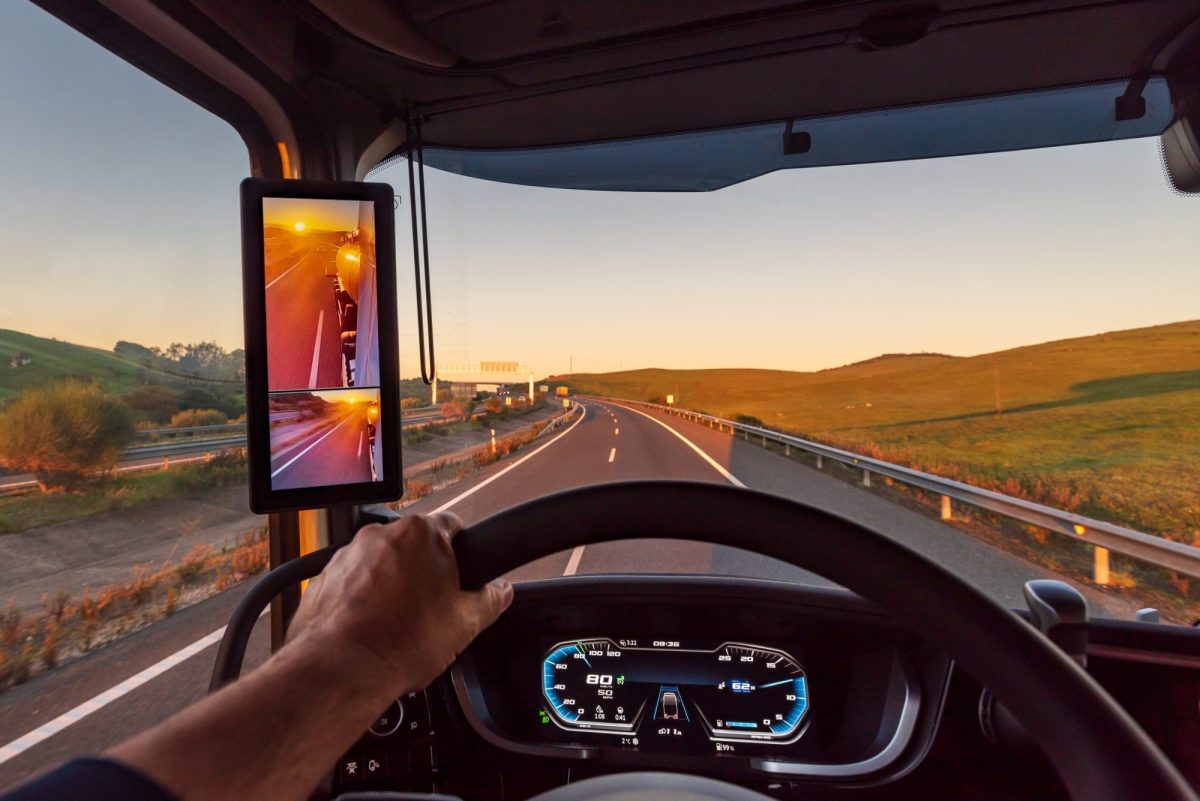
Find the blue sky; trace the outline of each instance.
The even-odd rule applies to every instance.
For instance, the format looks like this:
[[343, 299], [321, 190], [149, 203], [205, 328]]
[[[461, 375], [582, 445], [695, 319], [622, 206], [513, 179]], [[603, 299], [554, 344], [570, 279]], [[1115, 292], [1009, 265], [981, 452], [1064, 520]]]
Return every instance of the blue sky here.
[[[764, 367], [815, 370], [887, 352], [931, 350], [968, 355], [1051, 339], [1195, 318], [1200, 279], [1194, 236], [1200, 201], [1172, 193], [1163, 178], [1155, 139], [918, 162], [781, 172], [710, 194], [590, 193], [515, 187], [438, 174], [429, 175], [433, 269], [440, 358], [445, 362], [514, 358], [542, 373], [589, 370], [643, 367]], [[0, 326], [107, 348], [120, 338], [153, 345], [213, 339], [230, 348], [242, 343], [237, 183], [249, 170], [244, 148], [231, 128], [29, 4], [0, 2], [0, 100], [7, 112], [0, 133], [0, 243], [5, 254]], [[400, 250], [402, 373], [411, 376], [417, 363], [409, 262]], [[405, 189], [405, 173], [391, 168], [375, 178]], [[407, 215], [398, 216], [398, 240], [407, 241]]]

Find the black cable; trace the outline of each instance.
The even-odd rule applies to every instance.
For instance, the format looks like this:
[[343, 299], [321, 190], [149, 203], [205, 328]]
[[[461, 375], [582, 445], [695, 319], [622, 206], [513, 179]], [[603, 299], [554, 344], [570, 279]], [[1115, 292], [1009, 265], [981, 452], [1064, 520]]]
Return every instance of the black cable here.
[[426, 208], [426, 193], [424, 177], [423, 140], [420, 117], [416, 121], [418, 172], [420, 195], [422, 229], [422, 246], [424, 262], [425, 297], [425, 319], [427, 327], [429, 370], [427, 379], [423, 371], [423, 378], [426, 384], [432, 384], [436, 377], [436, 371], [433, 314], [432, 308], [428, 235], [428, 222]]
[[419, 245], [416, 192], [414, 172], [414, 157], [413, 153], [414, 133], [411, 117], [406, 119], [406, 134], [408, 177], [410, 196], [410, 215], [414, 264], [414, 275], [416, 295], [417, 328], [422, 380], [428, 386], [433, 380], [427, 376], [426, 352], [424, 340], [425, 328], [421, 288], [421, 259]]

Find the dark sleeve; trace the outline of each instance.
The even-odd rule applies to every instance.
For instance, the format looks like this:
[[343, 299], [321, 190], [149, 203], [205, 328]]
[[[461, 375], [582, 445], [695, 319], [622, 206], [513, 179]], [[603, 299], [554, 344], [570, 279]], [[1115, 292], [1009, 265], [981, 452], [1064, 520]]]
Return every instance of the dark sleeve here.
[[78, 759], [65, 764], [41, 777], [10, 792], [0, 796], [0, 801], [94, 801], [178, 801], [174, 796], [148, 777], [118, 762], [105, 759]]

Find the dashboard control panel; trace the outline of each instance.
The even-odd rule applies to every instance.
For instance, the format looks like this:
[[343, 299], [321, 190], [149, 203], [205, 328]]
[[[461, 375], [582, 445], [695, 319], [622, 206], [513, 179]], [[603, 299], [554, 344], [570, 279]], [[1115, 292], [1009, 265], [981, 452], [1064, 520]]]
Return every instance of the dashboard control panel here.
[[670, 639], [583, 637], [554, 643], [546, 651], [541, 663], [542, 719], [567, 732], [610, 735], [619, 739], [619, 745], [651, 749], [732, 751], [738, 743], [779, 744], [793, 743], [803, 735], [810, 711], [809, 681], [798, 659], [780, 648], [744, 642], [696, 643]]

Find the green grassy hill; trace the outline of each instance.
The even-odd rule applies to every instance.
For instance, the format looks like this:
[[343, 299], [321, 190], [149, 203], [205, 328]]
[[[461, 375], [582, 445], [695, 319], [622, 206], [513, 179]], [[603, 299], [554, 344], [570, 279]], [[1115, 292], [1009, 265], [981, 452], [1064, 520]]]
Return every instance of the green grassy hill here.
[[[67, 379], [76, 378], [87, 381], [98, 381], [107, 392], [125, 394], [144, 382], [138, 379], [144, 368], [109, 351], [48, 339], [13, 331], [0, 329], [0, 401], [17, 394], [22, 389], [45, 385]], [[32, 356], [32, 363], [18, 368], [10, 368], [10, 358], [19, 353]]]
[[[149, 383], [176, 385], [195, 384], [240, 392], [242, 381], [224, 378], [216, 379], [191, 377], [170, 368], [174, 365], [169, 360], [148, 356], [143, 359], [94, 348], [9, 330], [0, 329], [0, 403], [25, 389], [42, 386], [69, 379], [98, 382], [107, 393], [124, 395], [141, 385]], [[25, 354], [33, 359], [30, 364], [14, 368], [10, 366], [10, 359], [17, 354]]]
[[[1184, 540], [1200, 542], [1200, 507], [1195, 494], [1200, 482], [1200, 320], [1050, 342], [967, 358], [927, 355], [895, 356], [818, 372], [723, 369], [711, 370], [645, 370], [573, 376], [572, 391], [642, 400], [676, 393], [679, 405], [728, 417], [743, 413], [757, 417], [770, 427], [812, 437], [938, 473], [996, 487]], [[998, 375], [1001, 414], [995, 413]]]

